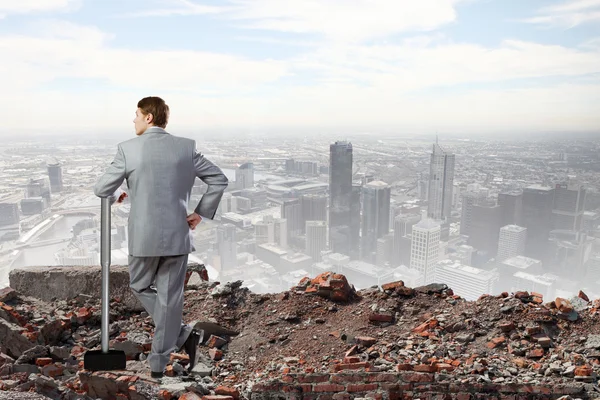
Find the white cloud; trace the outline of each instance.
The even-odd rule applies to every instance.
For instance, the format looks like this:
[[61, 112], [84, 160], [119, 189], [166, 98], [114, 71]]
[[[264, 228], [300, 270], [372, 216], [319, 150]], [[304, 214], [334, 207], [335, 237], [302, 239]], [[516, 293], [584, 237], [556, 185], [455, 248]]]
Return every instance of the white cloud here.
[[306, 0], [290, 2], [279, 0], [227, 0], [229, 5], [225, 7], [206, 6], [186, 0], [168, 0], [168, 7], [139, 12], [128, 16], [158, 16], [203, 14], [212, 13], [221, 18], [235, 22], [244, 28], [284, 32], [320, 34], [333, 41], [362, 41], [410, 31], [429, 31], [455, 21], [457, 16], [455, 8], [456, 4], [472, 0]]
[[230, 0], [238, 7], [231, 17], [246, 22], [245, 26], [251, 28], [288, 32], [324, 34], [327, 38], [337, 41], [359, 41], [388, 36], [392, 34], [410, 31], [425, 31], [434, 29], [457, 20], [455, 6], [461, 0], [325, 0], [305, 0], [297, 2], [292, 6], [287, 2], [278, 0]]
[[113, 48], [108, 45], [110, 36], [95, 28], [76, 25], [71, 23], [53, 21], [44, 23], [44, 34], [36, 36], [20, 36], [16, 35], [0, 36], [0, 52], [12, 55], [0, 64], [0, 85], [14, 90], [32, 88], [59, 78], [75, 79], [80, 78], [100, 79], [108, 83], [129, 88], [144, 88], [153, 87], [176, 91], [204, 91], [217, 88], [223, 91], [236, 90], [242, 91], [253, 87], [258, 84], [274, 81], [286, 74], [285, 64], [274, 60], [254, 61], [231, 55], [185, 50], [162, 51], [158, 50], [133, 50]]
[[[400, 45], [369, 46], [324, 42], [306, 53], [288, 60], [252, 60], [232, 55], [183, 50], [161, 51], [111, 48], [112, 37], [96, 28], [57, 21], [46, 21], [28, 36], [0, 36], [0, 53], [12, 55], [0, 64], [0, 87], [11, 96], [0, 97], [0, 108], [6, 111], [2, 129], [21, 127], [25, 122], [29, 128], [42, 129], [49, 125], [72, 129], [91, 127], [98, 129], [130, 128], [133, 105], [144, 95], [164, 96], [173, 110], [171, 124], [173, 128], [199, 126], [370, 126], [385, 125], [418, 129], [440, 128], [460, 130], [519, 128], [528, 129], [557, 128], [595, 129], [599, 124], [600, 82], [594, 74], [600, 73], [600, 51], [594, 47], [575, 49], [511, 40], [494, 47], [455, 43], [440, 35], [410, 37]], [[495, 83], [523, 78], [558, 77], [566, 78], [589, 76], [586, 84], [552, 84], [544, 88], [449, 90], [453, 85]], [[106, 83], [104, 89], [89, 85], [89, 90], [50, 90], [43, 85], [65, 78], [71, 85], [86, 84], [78, 78], [94, 79]]]
[[564, 28], [572, 28], [579, 25], [596, 21], [600, 21], [600, 0], [570, 0], [560, 4], [546, 7], [539, 10], [537, 16], [523, 20], [528, 23], [549, 26], [556, 26]]
[[121, 15], [121, 17], [164, 17], [176, 15], [193, 15], [214, 14], [223, 12], [228, 9], [225, 7], [210, 6], [196, 3], [188, 0], [171, 0], [167, 2], [167, 7], [155, 9], [149, 9]]
[[62, 11], [68, 11], [80, 6], [80, 0], [0, 0], [0, 18], [10, 14], [23, 14], [37, 12]]

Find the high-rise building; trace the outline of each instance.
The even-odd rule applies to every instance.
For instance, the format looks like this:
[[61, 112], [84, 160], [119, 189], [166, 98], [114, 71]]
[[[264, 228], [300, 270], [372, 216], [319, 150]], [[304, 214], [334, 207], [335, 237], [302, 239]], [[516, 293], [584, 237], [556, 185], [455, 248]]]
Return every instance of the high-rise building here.
[[298, 199], [287, 199], [289, 200], [284, 200], [281, 206], [281, 217], [287, 220], [288, 243], [292, 241], [297, 236], [301, 235], [302, 231], [302, 218], [300, 200]]
[[438, 220], [444, 220], [450, 218], [452, 207], [452, 197], [454, 182], [454, 173], [455, 155], [445, 151], [439, 144], [433, 144], [433, 151], [431, 155], [429, 181], [428, 213], [428, 217]]
[[440, 224], [432, 219], [427, 217], [427, 212], [423, 211], [421, 221], [413, 226], [412, 231], [410, 268], [417, 270], [421, 274], [423, 283], [427, 284], [432, 283], [435, 278], [435, 264], [439, 261], [440, 241]]
[[50, 206], [51, 202], [49, 179], [44, 177], [38, 178], [32, 178], [27, 185], [27, 198], [36, 198], [40, 197], [44, 199], [45, 207]]
[[63, 189], [62, 166], [58, 163], [47, 164], [47, 168], [50, 184], [50, 189], [52, 193], [60, 193]]
[[220, 267], [221, 271], [225, 271], [237, 267], [237, 249], [236, 230], [236, 226], [231, 224], [224, 224], [217, 227], [217, 248], [220, 261]]
[[509, 225], [501, 227], [500, 231], [496, 261], [501, 262], [507, 259], [517, 256], [524, 255], [527, 236], [527, 229], [516, 225]]
[[497, 251], [502, 218], [502, 207], [498, 205], [491, 206], [487, 205], [474, 205], [472, 211], [471, 233], [470, 231], [468, 244], [474, 247], [479, 251], [484, 252], [491, 258], [496, 256]]
[[0, 227], [8, 226], [18, 224], [20, 220], [19, 215], [19, 209], [17, 203], [0, 203]]
[[438, 282], [443, 282], [453, 289], [454, 292], [469, 301], [475, 301], [483, 294], [493, 294], [495, 285], [499, 278], [499, 274], [495, 271], [489, 271], [464, 265], [450, 260], [443, 260], [435, 264], [435, 280]]
[[554, 203], [552, 213], [553, 225], [553, 229], [565, 230], [569, 230], [578, 232], [582, 230], [582, 225], [585, 209], [586, 189], [581, 185], [571, 183], [569, 184], [556, 184], [554, 192]]
[[275, 218], [274, 221], [274, 229], [275, 241], [281, 248], [285, 249], [288, 247], [287, 232], [288, 234], [287, 224], [287, 220], [283, 218]]
[[235, 179], [235, 187], [238, 189], [248, 189], [254, 187], [254, 168], [253, 163], [248, 162], [239, 166], [235, 171], [236, 178]]
[[306, 221], [327, 221], [327, 196], [323, 195], [308, 194], [300, 196], [301, 214], [301, 223], [303, 234], [306, 230]]
[[585, 233], [567, 230], [552, 230], [549, 235], [549, 239], [548, 254], [544, 262], [544, 264], [558, 274], [564, 277], [569, 276], [584, 277], [586, 274], [586, 262], [590, 259], [595, 238], [587, 236]]
[[321, 262], [321, 252], [326, 249], [327, 231], [326, 221], [306, 221], [306, 254], [310, 256], [314, 262]]
[[363, 186], [362, 238], [362, 253], [363, 259], [374, 263], [377, 250], [377, 240], [389, 232], [389, 215], [391, 190], [390, 186], [381, 181], [372, 181]]
[[329, 206], [329, 247], [332, 251], [348, 255], [350, 252], [350, 228], [352, 193], [352, 167], [353, 157], [352, 146], [350, 142], [342, 141], [338, 141], [330, 145], [329, 191], [330, 189]]
[[484, 194], [479, 191], [467, 191], [462, 194], [462, 206], [461, 215], [460, 232], [462, 235], [466, 235], [470, 236], [471, 232], [473, 217], [473, 207], [481, 203], [484, 199]]
[[261, 221], [256, 222], [254, 226], [255, 228], [255, 233], [256, 245], [267, 243], [275, 243], [275, 225], [273, 220], [271, 216], [271, 218], [265, 218]]
[[525, 255], [535, 259], [542, 260], [546, 258], [549, 234], [552, 229], [552, 212], [554, 200], [554, 188], [538, 185], [533, 185], [523, 189], [523, 219], [522, 226], [527, 228], [527, 240], [526, 244]]
[[[403, 215], [398, 215], [394, 220], [394, 235], [392, 253], [392, 258], [391, 260], [392, 266], [398, 266], [402, 264], [408, 265], [410, 261], [410, 245], [407, 250], [406, 243], [406, 237], [412, 234], [412, 227], [421, 220], [421, 215], [413, 215], [405, 214]], [[409, 253], [404, 256], [402, 258], [403, 253]]]
[[7, 240], [11, 240], [18, 239], [21, 233], [20, 228], [20, 219], [18, 203], [0, 203], [0, 241]]
[[350, 219], [349, 234], [350, 248], [348, 254], [353, 260], [359, 259], [360, 255], [360, 241], [361, 215], [361, 203], [362, 185], [358, 184], [353, 184], [352, 187], [350, 205]]
[[503, 226], [510, 225], [520, 225], [522, 223], [523, 205], [523, 193], [520, 189], [511, 191], [503, 192], [498, 194], [498, 203], [503, 209], [502, 224]]
[[377, 240], [377, 244], [375, 262], [376, 266], [385, 266], [386, 264], [391, 262], [393, 247], [393, 234], [388, 233]]

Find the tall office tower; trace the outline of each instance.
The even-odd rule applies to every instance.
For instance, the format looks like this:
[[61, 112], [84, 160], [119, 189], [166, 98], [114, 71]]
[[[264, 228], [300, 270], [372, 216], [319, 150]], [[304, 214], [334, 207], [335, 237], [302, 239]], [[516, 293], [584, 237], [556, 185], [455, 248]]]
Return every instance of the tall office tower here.
[[44, 177], [39, 178], [31, 179], [27, 185], [27, 198], [35, 198], [39, 197], [43, 198], [46, 206], [50, 206], [51, 202], [49, 179]]
[[498, 249], [498, 244], [502, 218], [502, 207], [497, 205], [492, 206], [486, 205], [474, 205], [472, 212], [471, 233], [469, 236], [468, 244], [476, 248], [477, 250], [485, 252], [490, 258], [495, 257]]
[[461, 187], [455, 183], [453, 187], [452, 202], [452, 207], [454, 208], [458, 207], [459, 202], [460, 202], [462, 191]]
[[350, 252], [351, 237], [350, 228], [352, 196], [352, 146], [350, 142], [342, 141], [338, 141], [330, 145], [329, 191], [330, 189], [329, 206], [329, 248], [334, 252], [348, 255]]
[[475, 301], [483, 294], [493, 294], [495, 285], [499, 279], [499, 274], [495, 271], [489, 271], [464, 265], [455, 261], [447, 260], [439, 261], [435, 266], [435, 278], [437, 282], [443, 282], [452, 287], [454, 292], [469, 301]]
[[585, 233], [573, 231], [559, 230], [554, 230], [550, 232], [549, 239], [548, 254], [543, 265], [547, 265], [551, 270], [564, 277], [576, 277], [578, 278], [585, 277], [587, 272], [586, 265], [592, 254], [592, 248], [595, 238], [593, 237], [588, 237]]
[[237, 267], [237, 251], [236, 228], [234, 224], [224, 224], [217, 227], [217, 246], [221, 271], [225, 271]]
[[349, 231], [350, 249], [348, 254], [350, 258], [356, 260], [360, 258], [360, 240], [361, 218], [361, 205], [362, 185], [358, 184], [353, 184], [352, 186], [350, 206], [351, 213], [350, 214], [350, 227]]
[[255, 235], [256, 245], [267, 243], [275, 243], [275, 225], [272, 215], [270, 218], [264, 217], [262, 221], [255, 222]]
[[18, 203], [0, 203], [0, 227], [8, 226], [18, 224], [20, 223]]
[[586, 189], [581, 185], [573, 183], [556, 184], [554, 194], [554, 201], [552, 213], [553, 225], [553, 229], [569, 230], [578, 232], [582, 230], [582, 222], [585, 209]]
[[361, 253], [363, 259], [372, 263], [375, 262], [377, 247], [377, 240], [389, 232], [389, 218], [391, 190], [390, 186], [381, 181], [372, 181], [363, 186], [362, 194], [363, 198], [362, 227], [362, 248]]
[[300, 197], [301, 212], [301, 216], [302, 232], [304, 233], [306, 230], [306, 221], [327, 221], [327, 196], [323, 195], [307, 194]]
[[288, 243], [292, 241], [295, 237], [300, 235], [302, 231], [302, 227], [301, 226], [302, 222], [301, 207], [299, 199], [290, 199], [288, 200], [284, 200], [281, 206], [281, 217], [287, 220]]
[[275, 241], [281, 248], [286, 249], [288, 246], [288, 237], [287, 220], [283, 218], [274, 219], [274, 231]]
[[440, 224], [432, 219], [427, 217], [427, 212], [423, 211], [421, 221], [413, 226], [412, 231], [410, 268], [417, 270], [420, 274], [422, 278], [422, 282], [426, 284], [433, 282], [435, 278], [435, 264], [439, 261], [440, 241]]
[[501, 227], [500, 232], [496, 261], [499, 263], [505, 260], [516, 256], [520, 256], [524, 255], [527, 236], [527, 229], [516, 225], [508, 225]]
[[552, 212], [554, 200], [554, 188], [538, 185], [533, 185], [523, 190], [523, 219], [522, 226], [527, 228], [527, 238], [525, 254], [528, 257], [540, 260], [545, 260], [548, 248], [548, 242], [549, 234], [552, 229]]
[[306, 254], [310, 256], [314, 262], [321, 262], [321, 251], [326, 250], [327, 232], [327, 226], [325, 221], [306, 221]]
[[57, 193], [63, 191], [63, 186], [62, 169], [61, 165], [57, 162], [58, 163], [47, 164], [47, 168], [50, 184], [50, 189], [52, 193]]
[[393, 234], [388, 233], [377, 240], [377, 244], [375, 261], [375, 265], [380, 266], [385, 266], [386, 264], [391, 262], [392, 253], [393, 247]]
[[18, 203], [0, 203], [0, 241], [18, 239], [21, 232], [20, 229], [20, 219]]
[[462, 204], [461, 217], [460, 232], [462, 235], [466, 235], [470, 236], [471, 232], [473, 217], [473, 207], [481, 203], [484, 199], [484, 194], [479, 191], [465, 191], [462, 196]]
[[454, 173], [455, 155], [445, 151], [437, 143], [433, 145], [433, 151], [431, 155], [429, 183], [428, 212], [428, 216], [436, 220], [444, 220], [450, 218], [452, 206], [452, 197], [454, 181]]
[[[404, 215], [400, 214], [394, 220], [394, 231], [391, 262], [392, 266], [398, 266], [402, 264], [402, 252], [405, 247], [403, 238], [404, 238], [412, 234], [412, 227], [420, 221], [420, 215]], [[409, 256], [407, 260], [411, 260]]]
[[248, 162], [239, 166], [235, 171], [235, 185], [236, 189], [248, 189], [254, 187], [254, 168], [253, 163]]
[[512, 191], [503, 192], [498, 194], [498, 204], [503, 207], [502, 226], [510, 225], [520, 225], [522, 223], [523, 205], [523, 192], [520, 190], [514, 190]]

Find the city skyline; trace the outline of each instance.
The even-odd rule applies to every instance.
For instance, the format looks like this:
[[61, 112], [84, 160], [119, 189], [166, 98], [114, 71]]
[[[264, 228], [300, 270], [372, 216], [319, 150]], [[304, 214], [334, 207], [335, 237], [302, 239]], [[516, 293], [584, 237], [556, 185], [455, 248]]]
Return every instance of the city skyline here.
[[376, 8], [364, 0], [338, 1], [307, 1], [290, 8], [272, 0], [219, 0], [209, 1], [171, 0], [106, 4], [82, 0], [50, 0], [43, 2], [0, 2], [0, 46], [10, 55], [0, 68], [0, 82], [9, 96], [0, 99], [5, 114], [0, 138], [23, 132], [47, 135], [69, 132], [130, 134], [136, 101], [147, 95], [163, 96], [172, 110], [170, 132], [204, 132], [216, 129], [244, 130], [279, 129], [280, 134], [294, 130], [331, 129], [357, 129], [398, 135], [417, 134], [488, 135], [511, 132], [522, 136], [547, 132], [597, 133], [600, 120], [598, 113], [600, 86], [600, 2], [594, 0], [519, 1], [515, 0], [448, 0], [406, 1], [378, 0]]

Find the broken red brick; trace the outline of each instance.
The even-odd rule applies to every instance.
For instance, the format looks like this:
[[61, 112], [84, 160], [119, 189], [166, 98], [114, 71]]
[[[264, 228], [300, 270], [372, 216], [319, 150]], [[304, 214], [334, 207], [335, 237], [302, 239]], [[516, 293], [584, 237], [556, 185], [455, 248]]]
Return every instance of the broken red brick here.
[[569, 313], [574, 310], [571, 304], [568, 300], [567, 300], [563, 298], [557, 297], [555, 301], [556, 306], [559, 310], [560, 311], [564, 313]]
[[223, 351], [220, 350], [215, 348], [210, 348], [208, 353], [209, 353], [210, 358], [215, 361], [219, 361], [220, 360], [223, 358]]
[[401, 280], [397, 281], [388, 283], [382, 285], [382, 289], [386, 291], [389, 290], [393, 290], [399, 287], [401, 287], [405, 285], [403, 281]]
[[231, 396], [234, 400], [238, 400], [240, 396], [239, 392], [237, 389], [225, 386], [220, 386], [215, 389], [215, 393], [218, 395]]
[[53, 359], [48, 357], [43, 357], [45, 358], [37, 358], [35, 362], [36, 365], [39, 366], [44, 366], [52, 363], [53, 361]]
[[590, 300], [588, 296], [582, 291], [580, 290], [578, 294], [578, 297], [582, 299], [587, 302], [591, 301]]

